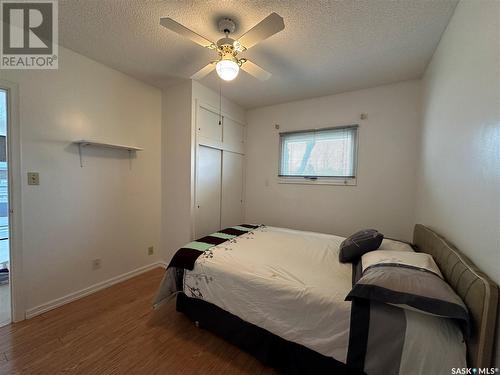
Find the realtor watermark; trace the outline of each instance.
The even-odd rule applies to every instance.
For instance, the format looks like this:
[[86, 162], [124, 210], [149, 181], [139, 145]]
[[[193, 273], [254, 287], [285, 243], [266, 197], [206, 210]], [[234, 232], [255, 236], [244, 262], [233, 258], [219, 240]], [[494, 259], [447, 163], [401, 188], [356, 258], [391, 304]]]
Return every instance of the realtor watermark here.
[[57, 0], [0, 0], [1, 37], [0, 42], [0, 69], [58, 69], [58, 7]]

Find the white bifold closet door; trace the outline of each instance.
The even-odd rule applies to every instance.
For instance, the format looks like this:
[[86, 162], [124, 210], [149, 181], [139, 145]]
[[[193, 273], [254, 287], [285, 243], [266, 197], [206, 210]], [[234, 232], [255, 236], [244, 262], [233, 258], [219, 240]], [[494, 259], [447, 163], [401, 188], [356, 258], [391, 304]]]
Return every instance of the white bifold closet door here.
[[224, 151], [215, 148], [199, 145], [198, 150], [198, 158], [196, 172], [195, 238], [199, 238], [217, 231], [222, 228], [237, 225], [242, 223], [243, 215], [243, 155], [234, 152]]
[[242, 224], [243, 214], [243, 155], [227, 151], [223, 151], [222, 156], [222, 177], [221, 222], [221, 227], [224, 228], [236, 225]]
[[221, 226], [221, 200], [222, 162], [222, 151], [217, 149], [200, 145], [198, 151], [196, 174], [196, 181], [195, 232], [196, 238], [199, 238], [219, 230]]

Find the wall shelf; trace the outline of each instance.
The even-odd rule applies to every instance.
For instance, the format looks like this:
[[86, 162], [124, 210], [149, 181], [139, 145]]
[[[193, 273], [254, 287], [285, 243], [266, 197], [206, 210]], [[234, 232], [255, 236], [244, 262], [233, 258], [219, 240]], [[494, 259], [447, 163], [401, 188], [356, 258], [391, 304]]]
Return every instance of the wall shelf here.
[[129, 153], [129, 159], [131, 159], [131, 152], [143, 151], [143, 148], [132, 146], [116, 144], [107, 143], [99, 142], [88, 140], [77, 140], [72, 143], [78, 145], [79, 151], [80, 162], [80, 166], [83, 167], [82, 149], [86, 147], [92, 147], [107, 148], [126, 151]]
[[124, 145], [116, 144], [105, 143], [87, 140], [79, 140], [74, 142], [72, 142], [79, 145], [79, 147], [86, 147], [90, 146], [108, 148], [119, 149], [129, 151], [141, 151], [144, 149], [137, 147]]

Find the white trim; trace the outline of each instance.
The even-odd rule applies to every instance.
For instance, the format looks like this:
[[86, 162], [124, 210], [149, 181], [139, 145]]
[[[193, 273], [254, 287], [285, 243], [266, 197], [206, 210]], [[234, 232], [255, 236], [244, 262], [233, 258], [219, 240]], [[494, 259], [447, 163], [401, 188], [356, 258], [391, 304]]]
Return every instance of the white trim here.
[[24, 309], [25, 307], [24, 298], [23, 269], [22, 232], [22, 184], [21, 161], [20, 123], [19, 118], [19, 88], [18, 84], [10, 81], [0, 79], [0, 88], [7, 91], [8, 106], [7, 127], [8, 166], [9, 186], [9, 208], [10, 212], [9, 217], [9, 246], [11, 289], [11, 319], [14, 323], [25, 319]]
[[278, 177], [276, 181], [280, 184], [296, 184], [319, 185], [328, 185], [351, 186], [357, 186], [357, 178], [344, 178], [338, 177], [340, 178], [326, 177], [319, 177], [315, 180], [305, 178], [295, 177]]
[[244, 150], [243, 145], [236, 147], [234, 145], [230, 145], [221, 141], [217, 141], [206, 138], [198, 135], [197, 140], [197, 144], [200, 145], [209, 147], [217, 149], [224, 151], [228, 151], [230, 152], [237, 153], [244, 156], [245, 155], [245, 151]]
[[[191, 98], [191, 111], [190, 115], [191, 121], [191, 130], [190, 145], [191, 149], [190, 178], [190, 196], [191, 200], [190, 205], [190, 235], [191, 235], [190, 239], [194, 241], [196, 230], [195, 226], [196, 212], [196, 188], [197, 176], [198, 154], [198, 147], [196, 143], [197, 135], [197, 127], [196, 127], [198, 120], [198, 99]], [[192, 97], [192, 91], [191, 94]]]
[[30, 309], [26, 310], [26, 319], [29, 319], [61, 306], [97, 292], [108, 287], [149, 271], [158, 267], [167, 268], [167, 263], [163, 261], [157, 261], [157, 262], [144, 266], [109, 279], [92, 285], [88, 287], [45, 303]]

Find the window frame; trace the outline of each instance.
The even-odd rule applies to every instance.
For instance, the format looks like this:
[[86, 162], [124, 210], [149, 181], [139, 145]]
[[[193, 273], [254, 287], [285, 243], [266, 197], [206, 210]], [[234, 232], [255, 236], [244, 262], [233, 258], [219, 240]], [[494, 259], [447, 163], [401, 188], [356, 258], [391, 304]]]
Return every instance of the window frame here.
[[[360, 128], [359, 124], [351, 124], [349, 125], [333, 126], [329, 127], [298, 130], [282, 132], [279, 133], [279, 145], [278, 150], [279, 154], [278, 161], [278, 173], [277, 175], [278, 183], [289, 184], [329, 185], [357, 186], [358, 170], [359, 132]], [[281, 175], [281, 170], [283, 150], [283, 136], [296, 133], [308, 133], [332, 130], [354, 129], [355, 129], [353, 156], [353, 176], [301, 176]]]

